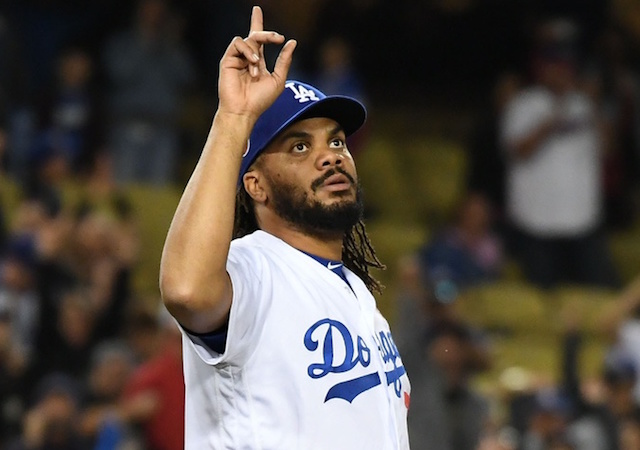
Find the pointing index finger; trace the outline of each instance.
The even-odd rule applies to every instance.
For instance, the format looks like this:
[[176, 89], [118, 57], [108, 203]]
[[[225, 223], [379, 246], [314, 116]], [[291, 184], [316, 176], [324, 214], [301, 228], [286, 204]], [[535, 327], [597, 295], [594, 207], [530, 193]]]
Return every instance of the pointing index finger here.
[[262, 9], [258, 6], [254, 6], [252, 10], [250, 32], [263, 31], [263, 14]]

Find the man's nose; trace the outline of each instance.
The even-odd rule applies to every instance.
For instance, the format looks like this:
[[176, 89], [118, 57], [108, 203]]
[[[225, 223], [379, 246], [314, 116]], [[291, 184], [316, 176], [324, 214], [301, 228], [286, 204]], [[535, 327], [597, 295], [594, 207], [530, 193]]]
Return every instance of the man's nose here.
[[339, 152], [333, 149], [327, 147], [320, 150], [320, 152], [317, 161], [318, 168], [324, 168], [343, 164], [344, 156], [341, 151]]

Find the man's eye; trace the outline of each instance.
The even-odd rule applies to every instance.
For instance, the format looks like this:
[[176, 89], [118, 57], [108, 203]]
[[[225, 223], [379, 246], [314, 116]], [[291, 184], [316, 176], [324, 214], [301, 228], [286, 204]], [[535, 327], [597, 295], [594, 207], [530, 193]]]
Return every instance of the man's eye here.
[[344, 140], [343, 139], [335, 138], [337, 139], [332, 140], [330, 144], [332, 148], [341, 148], [346, 147], [346, 144]]
[[293, 151], [296, 152], [303, 152], [307, 150], [308, 148], [308, 146], [304, 143], [298, 143], [293, 146]]

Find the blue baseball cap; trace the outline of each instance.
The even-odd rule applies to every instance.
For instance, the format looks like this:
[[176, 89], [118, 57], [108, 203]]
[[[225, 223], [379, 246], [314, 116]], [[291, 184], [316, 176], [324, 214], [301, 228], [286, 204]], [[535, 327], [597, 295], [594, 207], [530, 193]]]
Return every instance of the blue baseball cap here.
[[366, 119], [366, 109], [361, 102], [348, 96], [334, 95], [328, 96], [309, 84], [293, 80], [287, 80], [284, 90], [275, 101], [258, 119], [252, 131], [241, 165], [238, 181], [238, 185], [242, 185], [242, 178], [259, 155], [271, 142], [274, 138], [290, 125], [296, 121], [314, 117], [326, 117], [334, 120], [341, 125], [347, 136], [351, 135], [363, 125]]

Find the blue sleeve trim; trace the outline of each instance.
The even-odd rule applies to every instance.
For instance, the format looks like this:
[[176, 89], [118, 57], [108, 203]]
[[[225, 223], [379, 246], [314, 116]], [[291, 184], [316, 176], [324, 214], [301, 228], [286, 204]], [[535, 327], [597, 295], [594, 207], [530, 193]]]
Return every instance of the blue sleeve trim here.
[[217, 353], [221, 354], [225, 352], [228, 330], [228, 323], [225, 323], [224, 325], [216, 330], [206, 333], [196, 333], [189, 330], [185, 329], [188, 333], [194, 336], [199, 338], [206, 346]]

